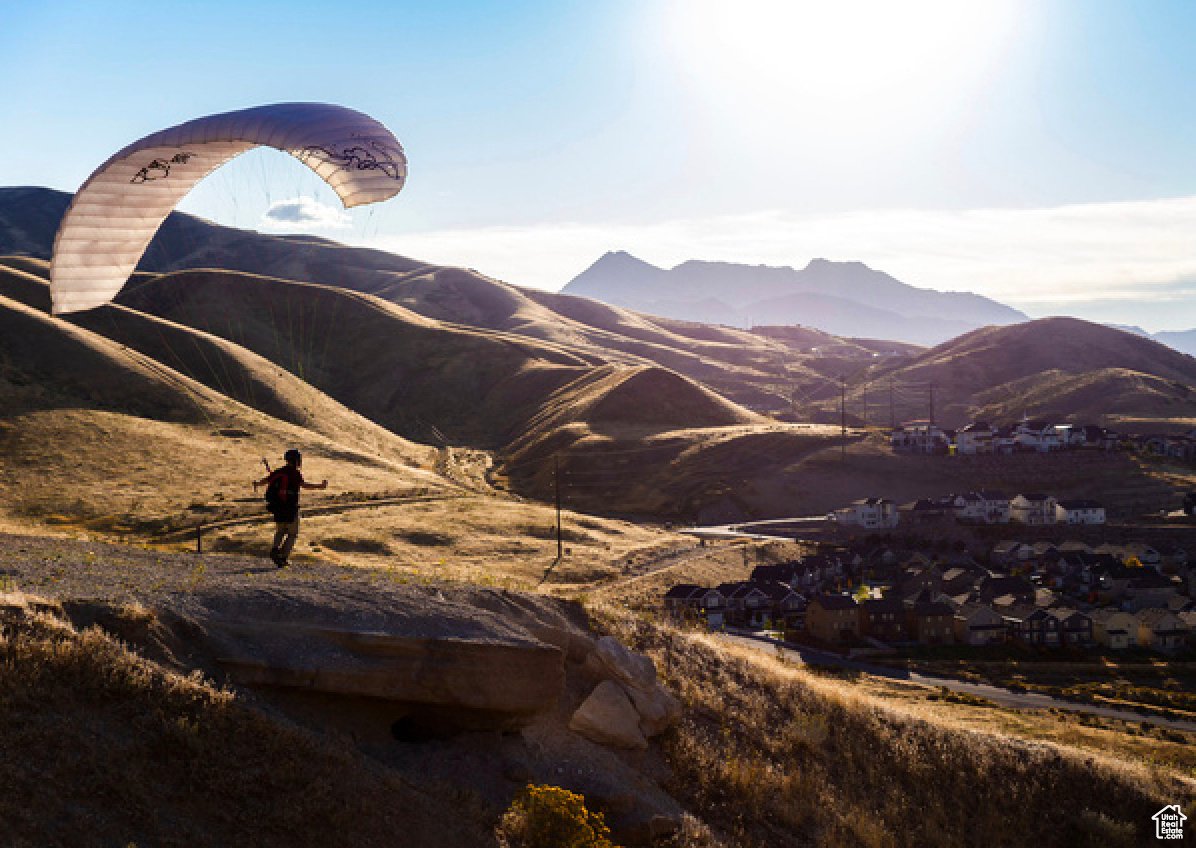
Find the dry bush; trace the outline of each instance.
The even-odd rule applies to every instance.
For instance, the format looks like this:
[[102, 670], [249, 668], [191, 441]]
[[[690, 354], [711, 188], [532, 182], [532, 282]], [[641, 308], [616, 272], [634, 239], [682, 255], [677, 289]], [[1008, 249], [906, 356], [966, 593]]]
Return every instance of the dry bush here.
[[516, 797], [496, 830], [509, 848], [618, 848], [609, 839], [610, 833], [602, 815], [587, 810], [583, 796], [555, 786], [545, 785], [528, 785]]
[[844, 692], [834, 683], [777, 664], [764, 655], [750, 661], [723, 649], [713, 640], [609, 608], [600, 625], [655, 660], [663, 681], [684, 701], [686, 718], [665, 739], [665, 754], [675, 773], [674, 794], [723, 835], [746, 846], [1001, 846], [1133, 845], [1150, 835], [1151, 816], [1165, 804], [1192, 802], [1192, 786], [1162, 773], [1090, 757], [1070, 749], [975, 732], [930, 721]]
[[[236, 845], [285, 846], [493, 845], [484, 823], [470, 821], [466, 811], [439, 809], [427, 795], [343, 745], [321, 739], [242, 703], [239, 698], [198, 678], [171, 674], [130, 652], [96, 627], [79, 632], [57, 616], [55, 606], [12, 595], [0, 598], [0, 816], [6, 845], [66, 846], [87, 845], [219, 846]], [[128, 609], [127, 618], [134, 623], [142, 618], [138, 609]]]

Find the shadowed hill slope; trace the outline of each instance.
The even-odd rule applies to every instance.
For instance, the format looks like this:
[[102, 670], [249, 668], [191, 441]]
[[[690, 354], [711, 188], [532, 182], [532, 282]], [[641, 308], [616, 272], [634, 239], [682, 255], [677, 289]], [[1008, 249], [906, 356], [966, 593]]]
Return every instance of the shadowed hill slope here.
[[[67, 322], [46, 319], [51, 299], [44, 277], [49, 270], [42, 260], [15, 261], [7, 257], [0, 260], [0, 294], [33, 309], [44, 318], [41, 333], [27, 336], [44, 357], [58, 354], [62, 358], [36, 376], [26, 373], [28, 380], [56, 386], [73, 370], [79, 374], [78, 381], [91, 387], [87, 391], [121, 413], [139, 414], [146, 399], [156, 395], [136, 381], [130, 381], [109, 357], [79, 358], [57, 338], [57, 331], [77, 327], [82, 337], [112, 353], [99, 339], [111, 341], [126, 354], [141, 353], [157, 375], [170, 375], [171, 385], [187, 385], [182, 376], [215, 392], [204, 403], [235, 401], [275, 419], [319, 433], [347, 445], [357, 446], [383, 457], [400, 458], [424, 451], [340, 404], [273, 363], [219, 337], [114, 304], [68, 316]], [[180, 398], [172, 388], [170, 408], [195, 410], [190, 390]], [[36, 365], [27, 355], [13, 354], [26, 370]], [[209, 420], [213, 413], [205, 411], [201, 418]], [[25, 266], [30, 274], [12, 266]]]
[[[507, 332], [562, 345], [600, 360], [635, 365], [659, 365], [700, 381], [733, 400], [767, 412], [789, 409], [789, 398], [829, 381], [807, 362], [808, 355], [781, 341], [727, 328], [654, 317], [568, 295], [556, 295], [506, 284], [465, 269], [447, 268], [375, 250], [350, 247], [310, 236], [277, 236], [223, 227], [177, 212], [169, 216], [150, 245], [139, 267], [142, 272], [162, 273], [191, 269], [222, 269], [275, 278], [340, 287], [377, 296], [439, 321]], [[0, 255], [12, 252], [48, 260], [57, 223], [71, 197], [65, 193], [35, 188], [0, 189]], [[846, 348], [869, 356], [855, 341], [838, 340]]]
[[1087, 421], [1103, 421], [1136, 428], [1161, 421], [1196, 418], [1196, 392], [1189, 383], [1126, 369], [1103, 368], [1077, 375], [1055, 370], [1016, 380], [975, 395], [977, 416], [988, 420], [1011, 421], [1025, 415], [1052, 420]]
[[[248, 483], [262, 474], [261, 457], [278, 457], [285, 447], [299, 447], [329, 477], [352, 483], [359, 491], [384, 492], [405, 488], [444, 489], [446, 481], [416, 466], [432, 466], [432, 450], [400, 439], [307, 388], [312, 410], [330, 436], [275, 418], [232, 399], [134, 348], [40, 311], [10, 296], [0, 296], [0, 514], [51, 517], [65, 515], [103, 533], [152, 532], [185, 517], [190, 507], [210, 499], [230, 505], [237, 496], [262, 510]], [[0, 291], [15, 278], [25, 294], [36, 291], [37, 279], [13, 270], [0, 275]], [[272, 382], [267, 368], [260, 371], [263, 388], [278, 394], [296, 389], [284, 376]], [[246, 358], [230, 351], [227, 362], [246, 365]]]
[[[924, 393], [931, 384], [935, 386], [936, 420], [947, 426], [958, 426], [978, 417], [1007, 421], [1030, 414], [1081, 423], [1102, 423], [1115, 426], [1128, 419], [1152, 427], [1173, 428], [1196, 416], [1196, 359], [1139, 335], [1068, 317], [1053, 317], [1006, 327], [984, 327], [908, 359], [895, 359], [874, 366], [856, 377], [848, 403], [858, 405], [862, 386], [866, 381], [882, 385], [891, 381]], [[838, 403], [821, 405], [824, 418], [838, 412]]]

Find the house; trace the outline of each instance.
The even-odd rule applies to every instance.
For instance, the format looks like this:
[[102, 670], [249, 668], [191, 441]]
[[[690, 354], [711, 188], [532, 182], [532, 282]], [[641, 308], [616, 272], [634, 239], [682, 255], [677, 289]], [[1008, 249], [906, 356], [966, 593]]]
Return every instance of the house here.
[[895, 451], [928, 454], [946, 454], [948, 450], [947, 440], [943, 432], [934, 423], [927, 421], [914, 421], [894, 428], [891, 434], [891, 446]]
[[994, 453], [1006, 455], [1014, 453], [1018, 447], [1018, 443], [1014, 430], [1010, 427], [998, 428], [994, 430], [992, 442]]
[[867, 498], [854, 501], [850, 506], [834, 511], [829, 517], [839, 525], [858, 526], [867, 529], [890, 529], [897, 526], [898, 520], [897, 502], [884, 498]]
[[1051, 525], [1055, 524], [1057, 519], [1057, 501], [1053, 496], [1038, 493], [1019, 494], [1010, 501], [1011, 517], [1013, 521], [1032, 526]]
[[929, 645], [950, 644], [954, 642], [954, 610], [949, 604], [931, 601], [915, 603], [912, 607], [906, 609], [906, 627], [912, 637], [920, 643]]
[[1141, 647], [1145, 647], [1165, 653], [1172, 653], [1179, 650], [1184, 646], [1189, 630], [1188, 625], [1176, 614], [1164, 609], [1145, 609], [1137, 612], [1137, 644]]
[[971, 492], [954, 496], [953, 505], [956, 519], [962, 523], [985, 523], [985, 516], [984, 501], [978, 493]]
[[1188, 628], [1187, 643], [1189, 647], [1194, 647], [1194, 640], [1196, 640], [1196, 611], [1185, 611], [1175, 613]]
[[754, 628], [764, 627], [772, 624], [772, 599], [763, 582], [749, 581], [733, 583], [723, 583], [717, 589], [726, 599], [725, 619], [727, 624], [732, 626]]
[[664, 596], [663, 605], [666, 610], [679, 617], [691, 616], [705, 619], [708, 626], [714, 629], [721, 629], [725, 622], [725, 614], [726, 600], [718, 589], [702, 587], [691, 584], [680, 584], [671, 588]]
[[955, 595], [968, 592], [974, 589], [978, 579], [978, 573], [972, 569], [961, 567], [952, 567], [943, 572], [941, 580], [942, 589], [946, 594]]
[[993, 442], [994, 430], [987, 422], [979, 421], [970, 424], [957, 432], [955, 442], [957, 453], [966, 455], [983, 454], [991, 454], [993, 450]]
[[1059, 628], [1060, 640], [1063, 645], [1086, 647], [1093, 644], [1093, 622], [1090, 616], [1083, 612], [1074, 609], [1054, 608], [1047, 611], [1059, 622]]
[[860, 633], [864, 636], [886, 641], [901, 641], [907, 638], [905, 622], [905, 608], [901, 601], [895, 598], [865, 600], [859, 603], [858, 610], [860, 625]]
[[1127, 570], [1138, 573], [1128, 581], [1124, 589], [1125, 594], [1128, 598], [1131, 611], [1153, 608], [1169, 608], [1172, 598], [1178, 595], [1178, 586], [1172, 579], [1145, 568], [1136, 568]]
[[1060, 623], [1057, 618], [1041, 607], [1016, 606], [1006, 609], [1002, 614], [1007, 626], [1010, 637], [1028, 645], [1041, 646], [1058, 646], [1060, 642]]
[[1018, 551], [1022, 543], [1016, 540], [1003, 540], [994, 546], [990, 554], [991, 561], [1000, 565], [1010, 566], [1018, 563]]
[[1137, 643], [1138, 622], [1135, 616], [1127, 612], [1113, 608], [1100, 608], [1088, 613], [1092, 623], [1093, 639], [1095, 643], [1116, 650], [1123, 650]]
[[1007, 494], [994, 490], [982, 490], [977, 493], [980, 497], [983, 503], [984, 523], [989, 524], [1006, 524], [1011, 520], [1011, 499]]
[[900, 574], [897, 581], [897, 586], [902, 595], [910, 595], [927, 588], [936, 592], [943, 590], [943, 571], [934, 565], [928, 565], [919, 567], [910, 567]]
[[852, 597], [837, 595], [820, 595], [811, 599], [807, 607], [805, 623], [807, 632], [821, 641], [835, 644], [848, 642], [859, 637], [859, 615], [856, 602]]
[[1006, 638], [1006, 627], [1003, 617], [990, 607], [979, 604], [965, 604], [955, 611], [953, 626], [955, 641], [960, 644], [973, 645], [1001, 644]]
[[1099, 525], [1106, 523], [1106, 510], [1098, 501], [1086, 499], [1068, 499], [1059, 501], [1056, 505], [1056, 522], [1063, 524]]
[[1035, 603], [1036, 593], [1036, 588], [1031, 582], [1020, 577], [988, 577], [980, 582], [978, 599], [983, 603], [989, 603], [1000, 597], [1007, 595], [1013, 595], [1015, 605], [1031, 606]]
[[1055, 425], [1043, 420], [1024, 420], [1016, 425], [1014, 429], [1014, 438], [1017, 445], [1025, 450], [1032, 450], [1043, 453], [1059, 450], [1062, 446], [1062, 438]]
[[673, 611], [688, 609], [691, 605], [690, 598], [703, 588], [693, 584], [679, 584], [670, 588], [663, 598], [663, 605], [666, 610]]
[[952, 498], [936, 498], [934, 499], [920, 499], [910, 503], [904, 504], [899, 507], [900, 519], [899, 524], [923, 525], [939, 524], [954, 520], [955, 514]]
[[754, 581], [770, 598], [770, 617], [773, 624], [786, 630], [803, 630], [808, 602], [805, 596], [794, 590], [786, 584], [775, 581]]

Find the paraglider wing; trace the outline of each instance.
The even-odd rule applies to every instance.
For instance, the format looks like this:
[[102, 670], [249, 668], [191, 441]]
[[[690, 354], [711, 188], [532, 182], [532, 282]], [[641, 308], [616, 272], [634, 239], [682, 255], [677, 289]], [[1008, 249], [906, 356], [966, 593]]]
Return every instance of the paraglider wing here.
[[109, 302], [125, 284], [162, 222], [198, 181], [239, 154], [259, 146], [270, 146], [291, 154], [310, 167], [337, 192], [346, 208], [387, 199], [399, 192], [406, 178], [407, 161], [399, 141], [382, 124], [359, 112], [329, 104], [299, 103], [269, 105], [197, 119], [153, 134], [126, 147], [100, 166], [77, 192], [60, 225], [55, 239], [51, 269], [51, 293], [55, 315], [92, 308]]

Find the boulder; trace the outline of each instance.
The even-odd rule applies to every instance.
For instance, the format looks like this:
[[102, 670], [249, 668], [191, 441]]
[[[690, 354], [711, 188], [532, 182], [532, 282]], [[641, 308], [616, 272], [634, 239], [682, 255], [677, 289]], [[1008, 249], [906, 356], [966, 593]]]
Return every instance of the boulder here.
[[[502, 598], [492, 593], [400, 585], [371, 587], [321, 586], [318, 595], [299, 584], [191, 597], [193, 616], [204, 624], [204, 654], [215, 657], [234, 682], [310, 692], [329, 696], [368, 697], [395, 702], [401, 713], [450, 719], [468, 727], [514, 727], [555, 708], [565, 687], [565, 650], [536, 638], [522, 623], [506, 615]], [[522, 598], [519, 619], [534, 627], [538, 609], [554, 628], [559, 617], [552, 603]]]
[[[500, 643], [469, 639], [428, 638], [290, 625], [287, 629], [294, 640], [288, 655], [252, 654], [252, 635], [260, 624], [220, 622], [219, 629], [235, 631], [243, 638], [237, 654], [219, 658], [236, 683], [288, 687], [335, 694], [381, 698], [405, 703], [528, 716], [553, 708], [564, 687], [563, 655], [559, 648], [541, 643]], [[280, 626], [270, 625], [271, 635], [277, 638]]]
[[630, 687], [624, 687], [640, 717], [640, 729], [646, 737], [658, 736], [680, 719], [682, 713], [681, 702], [661, 685], [657, 683], [647, 690]]
[[585, 660], [584, 667], [592, 676], [599, 678], [616, 680], [630, 687], [649, 691], [656, 683], [656, 667], [651, 659], [628, 649], [614, 637], [604, 636], [597, 641]]
[[643, 749], [649, 746], [640, 728], [640, 715], [628, 697], [623, 687], [612, 681], [607, 680], [600, 683], [576, 711], [569, 722], [569, 729], [595, 742], [610, 747]]

